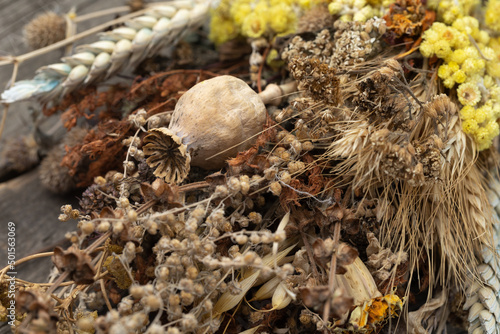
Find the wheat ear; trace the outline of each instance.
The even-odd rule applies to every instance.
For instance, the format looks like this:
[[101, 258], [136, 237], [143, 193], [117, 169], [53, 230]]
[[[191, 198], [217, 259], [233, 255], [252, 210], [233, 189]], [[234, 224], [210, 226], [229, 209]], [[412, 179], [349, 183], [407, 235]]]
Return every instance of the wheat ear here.
[[12, 87], [2, 93], [1, 98], [3, 103], [11, 103], [31, 99], [37, 99], [44, 103], [61, 97], [80, 87], [106, 79], [124, 69], [133, 69], [144, 59], [155, 55], [163, 46], [175, 44], [188, 30], [196, 28], [205, 22], [211, 2], [206, 0], [198, 0], [194, 1], [173, 1], [166, 5], [151, 6], [144, 15], [136, 17], [128, 21], [122, 26], [116, 28], [111, 31], [100, 34], [100, 40], [91, 44], [78, 46], [75, 53], [71, 56], [62, 58], [62, 62], [41, 67], [33, 79], [15, 82]]
[[484, 244], [478, 256], [482, 262], [476, 268], [479, 275], [480, 280], [470, 280], [465, 293], [466, 300], [463, 309], [469, 311], [468, 317], [469, 325], [468, 333], [500, 333], [500, 263], [499, 259], [500, 253], [500, 183], [496, 177], [491, 177], [487, 194], [490, 203], [495, 210], [492, 214], [491, 220], [493, 225], [493, 233], [492, 244]]

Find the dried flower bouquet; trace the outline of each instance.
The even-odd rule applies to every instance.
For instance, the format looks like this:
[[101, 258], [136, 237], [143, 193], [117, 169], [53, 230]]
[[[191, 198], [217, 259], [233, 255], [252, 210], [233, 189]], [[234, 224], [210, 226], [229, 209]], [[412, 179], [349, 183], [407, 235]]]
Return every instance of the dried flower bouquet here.
[[[66, 235], [72, 246], [20, 260], [51, 256], [54, 266], [51, 281], [41, 284], [17, 279], [17, 311], [12, 328], [20, 333], [321, 333], [443, 332], [450, 323], [472, 333], [500, 333], [500, 305], [499, 228], [500, 187], [496, 141], [500, 111], [500, 27], [492, 17], [500, 5], [499, 0], [489, 0], [485, 6], [474, 0], [442, 1], [261, 0], [156, 2], [96, 28], [112, 27], [96, 36], [97, 42], [79, 46], [60, 62], [41, 67], [32, 79], [15, 81], [18, 64], [47, 50], [72, 43], [95, 30], [46, 46], [45, 37], [34, 53], [1, 61], [16, 64], [11, 87], [1, 94], [7, 115], [8, 104], [27, 99], [35, 100], [46, 117], [59, 114], [68, 133], [40, 164], [42, 183], [59, 194], [77, 188], [83, 191], [79, 208], [63, 205], [59, 221], [77, 220], [78, 230]], [[26, 137], [9, 148], [8, 158], [32, 166], [36, 142]], [[119, 73], [136, 74], [133, 84], [125, 80], [106, 81]], [[7, 320], [7, 295], [0, 294], [0, 318]], [[172, 64], [167, 71], [163, 49], [169, 48]], [[73, 13], [67, 16], [67, 34], [78, 16]], [[6, 267], [0, 273], [0, 286], [7, 286]]]

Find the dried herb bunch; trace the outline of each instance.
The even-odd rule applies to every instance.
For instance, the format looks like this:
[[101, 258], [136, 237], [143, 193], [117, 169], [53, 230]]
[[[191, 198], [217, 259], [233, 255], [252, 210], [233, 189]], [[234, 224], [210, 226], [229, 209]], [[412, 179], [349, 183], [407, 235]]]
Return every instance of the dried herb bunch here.
[[[491, 92], [482, 105], [491, 107], [491, 114], [464, 114], [464, 89], [450, 92], [450, 77], [459, 84], [461, 71], [473, 77], [474, 53], [459, 53], [460, 38], [449, 43], [449, 54], [428, 42], [440, 34], [461, 30], [433, 23], [436, 13], [422, 1], [370, 2], [335, 1], [282, 4], [260, 1], [221, 1], [219, 10], [212, 10], [211, 37], [226, 53], [232, 44], [226, 41], [241, 35], [250, 38], [248, 59], [210, 64], [211, 72], [200, 69], [177, 69], [147, 75], [148, 65], [140, 61], [174, 39], [168, 31], [185, 31], [200, 24], [211, 3], [176, 3], [148, 10], [128, 24], [105, 33], [100, 46], [112, 40], [114, 50], [89, 50], [94, 61], [83, 64], [85, 54], [75, 54], [64, 62], [42, 68], [43, 80], [52, 73], [57, 81], [52, 89], [30, 95], [55, 103], [44, 107], [47, 116], [59, 113], [69, 133], [42, 164], [44, 182], [58, 192], [74, 187], [85, 187], [78, 209], [63, 205], [59, 221], [76, 220], [78, 229], [66, 236], [72, 245], [66, 249], [57, 246], [51, 254], [55, 269], [48, 285], [19, 281], [17, 328], [18, 332], [99, 333], [383, 333], [397, 330], [414, 333], [441, 332], [449, 319], [460, 319], [470, 332], [496, 332], [499, 306], [498, 211], [500, 196], [495, 150], [482, 150], [495, 131], [493, 126], [478, 146], [479, 129], [470, 137], [463, 124], [472, 120], [484, 127], [496, 117], [494, 63], [482, 72], [481, 93]], [[129, 85], [122, 83], [100, 87], [88, 85], [116, 72], [126, 63], [138, 67], [141, 74]], [[129, 45], [136, 47], [118, 62], [118, 43]], [[13, 102], [23, 85], [22, 81], [2, 96]], [[470, 27], [470, 39], [484, 44], [486, 36]], [[115, 60], [100, 69], [97, 58], [104, 53]], [[5, 318], [6, 297], [0, 293], [0, 317]], [[142, 50], [133, 34], [147, 34]], [[184, 41], [184, 52], [196, 51], [194, 45]], [[78, 82], [66, 82], [79, 67]], [[255, 16], [271, 8], [274, 16]], [[475, 51], [491, 54], [482, 44]], [[7, 270], [0, 271], [2, 287]], [[466, 18], [466, 6], [461, 6], [461, 15]], [[293, 33], [275, 39], [277, 33]]]

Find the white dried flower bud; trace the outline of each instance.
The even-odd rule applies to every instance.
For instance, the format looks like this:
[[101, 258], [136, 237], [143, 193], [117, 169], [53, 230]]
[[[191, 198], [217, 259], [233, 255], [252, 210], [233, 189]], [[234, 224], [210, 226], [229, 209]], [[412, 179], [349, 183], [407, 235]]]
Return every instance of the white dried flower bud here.
[[127, 242], [123, 250], [122, 257], [123, 255], [124, 260], [128, 263], [132, 262], [136, 255], [136, 247], [134, 243], [130, 241], [128, 242]]
[[247, 265], [251, 265], [253, 264], [255, 260], [258, 256], [255, 252], [251, 251], [250, 251], [246, 253], [245, 252], [243, 259], [244, 263]]
[[64, 222], [69, 221], [70, 217], [69, 219], [69, 215], [65, 214], [61, 214], [58, 216], [58, 220], [62, 222]]
[[214, 197], [217, 198], [223, 198], [228, 196], [229, 192], [228, 188], [227, 187], [222, 185], [217, 185], [214, 192]]
[[155, 276], [159, 279], [165, 281], [167, 281], [169, 277], [170, 272], [168, 268], [164, 266], [160, 266], [162, 267], [156, 267], [155, 270]]
[[293, 153], [296, 155], [300, 154], [303, 148], [302, 149], [302, 145], [299, 140], [296, 139], [290, 143], [291, 150], [293, 150]]
[[261, 242], [261, 237], [256, 233], [252, 233], [250, 236], [250, 242], [254, 244], [257, 244]]
[[123, 208], [128, 208], [130, 205], [130, 203], [127, 197], [121, 196], [123, 197], [120, 197], [117, 204], [118, 204], [118, 207]]
[[73, 210], [72, 205], [67, 204], [62, 206], [61, 207], [61, 212], [69, 215], [72, 210]]
[[239, 255], [239, 249], [240, 249], [238, 245], [235, 245], [231, 246], [228, 250], [228, 254], [232, 257], [234, 258], [238, 253]]
[[237, 235], [235, 238], [235, 240], [238, 244], [243, 245], [247, 243], [248, 239], [249, 238], [245, 235]]
[[141, 300], [141, 304], [145, 307], [146, 307], [151, 311], [157, 311], [162, 305], [161, 299], [158, 296], [154, 295], [150, 295], [143, 297]]
[[310, 151], [314, 149], [314, 146], [312, 142], [310, 141], [306, 141], [302, 143], [302, 149], [305, 151]]
[[130, 314], [132, 311], [133, 302], [131, 298], [129, 297], [124, 297], [119, 303], [117, 308], [119, 313], [123, 316], [124, 315]]
[[261, 236], [261, 241], [264, 243], [272, 243], [274, 238], [273, 239], [273, 234], [269, 231], [265, 231]]
[[90, 332], [94, 330], [94, 325], [95, 321], [91, 314], [89, 314], [78, 319], [76, 325], [77, 329], [83, 332]]
[[288, 184], [289, 184], [291, 180], [291, 176], [289, 172], [287, 171], [283, 171], [280, 175], [280, 179], [283, 183]]
[[104, 233], [108, 232], [111, 227], [111, 223], [110, 225], [109, 221], [102, 221], [97, 227], [97, 231], [100, 233]]
[[124, 177], [125, 176], [121, 173], [117, 172], [118, 173], [113, 174], [112, 178], [112, 182], [114, 183], [118, 183], [122, 181]]
[[191, 218], [187, 220], [185, 224], [185, 230], [192, 233], [196, 232], [197, 228], [198, 228], [198, 224], [196, 219]]
[[164, 236], [163, 237], [162, 236], [158, 242], [157, 241], [157, 246], [159, 251], [165, 251], [169, 249], [170, 244], [170, 240], [168, 237]]
[[145, 290], [143, 286], [139, 285], [132, 285], [129, 289], [129, 291], [131, 295], [134, 299], [140, 299], [143, 297], [144, 297], [146, 291]]
[[148, 328], [146, 332], [146, 334], [165, 334], [165, 329], [159, 324], [151, 324]]
[[229, 189], [233, 194], [236, 193], [240, 192], [241, 188], [241, 183], [239, 179], [235, 177], [230, 177], [230, 178], [227, 183]]
[[269, 191], [272, 192], [275, 196], [279, 196], [281, 194], [282, 188], [281, 184], [277, 181], [273, 182], [272, 182], [269, 187]]
[[88, 235], [94, 232], [95, 230], [95, 226], [93, 222], [89, 221], [82, 221], [81, 224], [80, 229], [84, 235]]
[[282, 230], [274, 233], [273, 241], [276, 242], [281, 242], [285, 240], [286, 240], [286, 232]]
[[298, 173], [304, 171], [305, 167], [305, 164], [301, 161], [291, 161], [288, 165], [288, 170], [290, 174], [293, 174]]
[[128, 221], [133, 222], [135, 222], [137, 220], [138, 216], [137, 212], [134, 210], [132, 209], [128, 211], [127, 215]]
[[168, 327], [166, 333], [167, 334], [181, 334], [180, 330], [178, 328], [174, 327]]
[[258, 225], [262, 223], [262, 216], [261, 214], [254, 211], [253, 211], [248, 214], [248, 217], [254, 224]]
[[282, 266], [282, 269], [286, 275], [291, 275], [293, 274], [295, 270], [292, 264], [288, 263], [287, 263]]
[[190, 217], [195, 219], [198, 223], [202, 221], [202, 220], [205, 216], [205, 210], [203, 206], [199, 205], [191, 212]]
[[274, 180], [277, 174], [278, 170], [276, 167], [271, 167], [264, 170], [264, 176], [266, 180]]
[[244, 228], [248, 227], [249, 223], [249, 219], [245, 218], [247, 217], [242, 217], [242, 218], [238, 220], [238, 222], [240, 226], [240, 227]]
[[[281, 164], [282, 160], [280, 157], [274, 156], [270, 156], [268, 159], [269, 162], [271, 166], [279, 166]], [[267, 177], [266, 178], [267, 180]]]
[[94, 178], [94, 183], [99, 186], [104, 186], [106, 183], [107, 182], [105, 178], [101, 176], [98, 176]]
[[189, 314], [184, 314], [182, 315], [181, 326], [182, 329], [187, 332], [193, 332], [195, 331], [197, 326], [198, 326], [198, 321], [195, 315], [191, 313], [187, 313]]

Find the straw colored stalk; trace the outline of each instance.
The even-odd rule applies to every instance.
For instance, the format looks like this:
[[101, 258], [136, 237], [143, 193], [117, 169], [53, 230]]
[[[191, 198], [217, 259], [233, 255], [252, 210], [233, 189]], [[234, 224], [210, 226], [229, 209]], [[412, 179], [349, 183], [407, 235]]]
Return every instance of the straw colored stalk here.
[[[430, 284], [440, 283], [446, 286], [453, 282], [463, 285], [468, 272], [478, 265], [473, 251], [479, 251], [483, 244], [492, 245], [488, 238], [491, 231], [491, 209], [486, 196], [483, 175], [475, 162], [477, 157], [473, 142], [462, 132], [457, 106], [444, 95], [438, 95], [425, 105], [423, 109], [414, 115], [414, 124], [409, 133], [399, 129], [389, 131], [391, 120], [372, 124], [366, 115], [359, 115], [357, 120], [336, 125], [340, 133], [339, 140], [333, 142], [324, 156], [328, 159], [342, 160], [334, 168], [334, 174], [342, 176], [342, 182], [349, 179], [355, 189], [362, 190], [366, 196], [377, 196], [379, 200], [378, 218], [383, 221], [380, 240], [391, 248], [407, 251], [413, 269], [424, 254], [429, 260]], [[429, 94], [425, 89], [413, 94], [425, 100]], [[439, 268], [435, 265], [439, 257]]]

